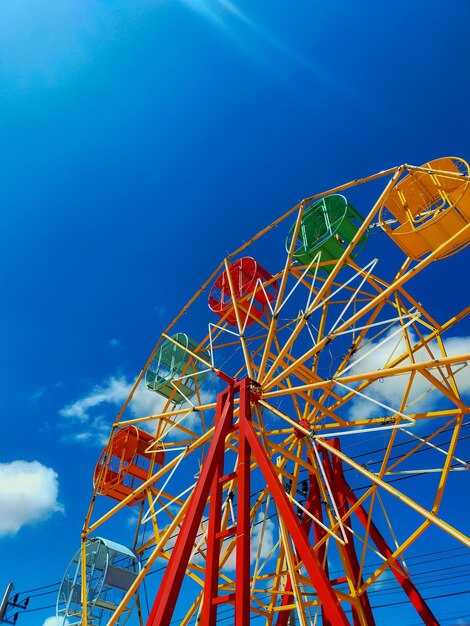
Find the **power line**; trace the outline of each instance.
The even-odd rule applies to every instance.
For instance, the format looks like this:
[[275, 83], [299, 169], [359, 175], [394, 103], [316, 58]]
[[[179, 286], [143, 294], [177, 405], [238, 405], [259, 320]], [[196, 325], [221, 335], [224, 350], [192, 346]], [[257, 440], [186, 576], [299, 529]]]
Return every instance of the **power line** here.
[[[55, 582], [57, 583], [53, 583], [46, 585], [38, 587], [28, 590], [20, 592], [18, 592], [18, 596], [29, 594], [34, 591], [37, 591], [51, 587], [60, 585], [60, 582]], [[39, 595], [41, 594], [37, 594], [35, 595]]]
[[39, 611], [48, 609], [52, 608], [56, 608], [56, 604], [55, 604], [47, 606], [30, 609], [28, 609], [24, 611], [26, 613]]
[[[446, 594], [440, 594], [435, 596], [431, 596], [424, 598], [427, 601], [431, 600], [463, 595], [470, 594], [470, 589]], [[409, 599], [405, 601], [400, 601], [381, 605], [377, 605], [372, 609], [387, 608], [391, 606], [395, 606], [409, 603]]]

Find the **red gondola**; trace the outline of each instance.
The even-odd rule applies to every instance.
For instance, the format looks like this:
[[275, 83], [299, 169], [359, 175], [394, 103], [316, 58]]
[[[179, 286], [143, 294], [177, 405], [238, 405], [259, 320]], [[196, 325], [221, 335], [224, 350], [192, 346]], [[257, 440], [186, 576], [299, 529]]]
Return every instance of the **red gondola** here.
[[275, 301], [278, 291], [278, 284], [271, 274], [261, 266], [251, 257], [243, 257], [232, 263], [228, 271], [226, 270], [220, 274], [212, 286], [209, 296], [209, 308], [233, 326], [237, 326], [237, 320], [234, 303], [234, 299], [239, 312], [241, 324], [248, 326], [261, 319], [265, 315], [270, 303]]

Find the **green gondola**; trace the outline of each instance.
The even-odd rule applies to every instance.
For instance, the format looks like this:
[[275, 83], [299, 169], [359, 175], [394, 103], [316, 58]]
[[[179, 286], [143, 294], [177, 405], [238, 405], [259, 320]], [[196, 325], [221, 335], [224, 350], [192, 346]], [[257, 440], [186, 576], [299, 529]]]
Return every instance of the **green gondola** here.
[[[196, 394], [196, 379], [200, 386], [207, 376], [208, 371], [200, 371], [210, 367], [210, 358], [207, 351], [197, 351], [198, 343], [183, 333], [178, 333], [171, 337], [172, 341], [168, 339], [161, 344], [146, 372], [145, 380], [147, 388], [171, 400], [176, 404], [181, 404], [190, 399]], [[190, 352], [196, 353], [205, 361], [206, 365], [192, 356]]]
[[[357, 233], [364, 220], [360, 213], [351, 205], [343, 195], [333, 194], [320, 199], [306, 207], [302, 219], [293, 255], [296, 260], [303, 265], [309, 265], [320, 251], [320, 263], [330, 262], [318, 268], [329, 274]], [[351, 254], [351, 258], [355, 258], [368, 237], [368, 230], [360, 238]], [[290, 249], [295, 226], [294, 224], [289, 232], [286, 243], [286, 250]], [[311, 271], [316, 271], [313, 265]]]

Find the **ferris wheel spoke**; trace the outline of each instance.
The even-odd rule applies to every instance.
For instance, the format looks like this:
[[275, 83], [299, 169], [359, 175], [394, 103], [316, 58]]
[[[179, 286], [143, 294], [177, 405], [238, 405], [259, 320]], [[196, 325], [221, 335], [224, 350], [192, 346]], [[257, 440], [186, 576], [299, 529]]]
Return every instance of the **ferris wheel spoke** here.
[[[424, 369], [425, 370], [421, 370], [421, 374], [439, 391], [446, 397], [458, 408], [462, 411], [467, 412], [469, 411], [469, 406], [462, 401], [459, 395], [456, 395], [453, 389], [449, 389], [448, 385], [445, 385], [435, 376], [428, 370]], [[443, 375], [439, 372], [442, 376], [445, 382], [448, 382], [449, 378]], [[466, 364], [468, 359], [463, 355], [463, 360]], [[452, 378], [453, 378], [453, 373], [451, 374]], [[436, 369], [440, 370], [438, 367]]]
[[281, 279], [279, 289], [270, 321], [268, 333], [263, 354], [261, 360], [259, 371], [260, 378], [264, 377], [268, 356], [271, 347], [271, 343], [275, 334], [278, 325], [279, 313], [285, 301], [284, 296], [287, 286], [287, 282], [289, 275], [289, 269], [292, 262], [295, 241], [299, 231], [303, 214], [304, 206], [302, 202], [297, 215], [294, 231], [295, 234], [289, 247], [284, 269], [281, 274]]
[[[295, 322], [295, 327], [291, 333], [290, 337], [286, 340], [270, 368], [261, 382], [263, 384], [272, 379], [274, 373], [282, 361], [290, 351], [304, 328], [308, 326], [308, 321], [311, 316], [316, 310], [321, 309], [326, 312], [328, 305], [332, 303], [335, 296], [346, 289], [351, 282], [362, 275], [362, 281], [358, 287], [354, 289], [347, 299], [342, 311], [338, 316], [332, 328], [328, 330], [328, 335], [322, 339], [330, 341], [335, 334], [334, 331], [340, 320], [349, 307], [351, 303], [356, 297], [374, 265], [375, 261], [370, 264], [370, 270], [365, 272], [362, 270], [332, 292], [328, 290], [324, 299], [321, 303], [314, 306], [310, 302], [311, 290], [309, 290], [305, 311]], [[342, 326], [344, 326], [348, 322], [343, 322]], [[323, 314], [323, 320], [327, 317]], [[314, 355], [313, 351], [310, 356]], [[323, 335], [323, 328], [321, 332]], [[295, 286], [297, 287], [298, 281]]]
[[433, 524], [459, 541], [470, 548], [470, 539], [465, 535], [430, 511], [426, 509], [397, 489], [360, 465], [348, 457], [324, 440], [318, 437], [316, 441], [318, 445], [343, 461], [346, 465], [351, 467], [371, 482], [374, 483], [422, 516], [429, 522]]
[[[336, 411], [343, 405], [351, 401], [354, 395], [365, 394], [361, 393], [375, 381], [386, 380], [391, 377], [406, 375], [410, 375], [409, 388], [414, 373], [419, 373], [425, 377], [430, 376], [429, 371], [438, 367], [443, 367], [467, 362], [470, 355], [465, 354], [452, 357], [440, 357], [430, 361], [413, 362], [405, 365], [394, 365], [406, 359], [406, 354], [391, 362], [383, 369], [359, 374], [341, 375], [330, 382], [347, 387], [352, 383], [358, 385], [353, 388], [337, 402], [330, 407], [332, 411]], [[408, 412], [406, 417], [412, 420], [435, 416], [446, 415], [441, 411], [426, 411], [422, 413], [413, 414]], [[446, 391], [443, 395], [447, 397], [461, 410], [467, 410], [465, 404], [458, 398]], [[403, 402], [410, 406], [420, 399], [419, 397], [412, 401], [406, 402], [409, 389], [403, 391]], [[266, 398], [275, 397], [275, 392], [266, 394]], [[433, 384], [430, 389], [436, 390], [438, 386]], [[377, 401], [366, 395], [373, 403]], [[431, 382], [435, 381], [433, 376]]]
[[[244, 329], [239, 309], [239, 302], [236, 296], [231, 272], [227, 260], [225, 260], [225, 273], [227, 277], [229, 287], [238, 329], [239, 331], [239, 336], [244, 356], [246, 369], [249, 377], [252, 377], [251, 362], [248, 351], [245, 338], [243, 333]], [[246, 319], [248, 319], [249, 313], [246, 314]]]
[[[378, 262], [378, 259], [374, 259], [363, 268], [359, 268], [346, 282], [342, 283], [333, 291], [328, 293], [326, 297], [320, 303], [312, 304], [306, 308], [306, 315], [310, 316], [316, 311], [323, 308], [325, 304], [333, 302], [336, 296], [345, 292], [346, 301], [342, 310], [338, 315], [336, 320], [333, 325], [328, 331], [331, 335], [352, 303], [357, 300], [359, 294], [364, 295], [368, 300], [374, 296], [374, 294], [366, 294], [361, 291], [362, 287], [369, 277], [372, 271]], [[348, 286], [352, 284], [356, 279], [361, 279], [358, 287], [351, 287], [352, 293], [348, 294]]]
[[[418, 601], [412, 600], [418, 612], [426, 624], [438, 624], [428, 606], [411, 581], [408, 572], [396, 561], [396, 556], [391, 565], [390, 560], [394, 555], [376, 526], [372, 520], [372, 513], [373, 501], [377, 494], [374, 492], [371, 497], [371, 503], [367, 514], [362, 506], [357, 509], [357, 513], [360, 520], [366, 531], [361, 560], [356, 581], [362, 585], [362, 575], [365, 559], [365, 551], [369, 535], [379, 549], [399, 583], [410, 598], [414, 597]], [[340, 481], [335, 484], [339, 494], [344, 494], [350, 503], [355, 504], [356, 498], [354, 494], [348, 487], [343, 474], [341, 460], [337, 457], [332, 457], [331, 462], [324, 453], [324, 459], [326, 462], [325, 468], [333, 481]], [[370, 613], [370, 605], [366, 604], [366, 610]], [[335, 446], [338, 450], [340, 446]], [[364, 595], [364, 600], [368, 597]], [[362, 589], [365, 590], [364, 584]]]
[[[363, 307], [360, 311], [351, 316], [347, 321], [342, 323], [335, 331], [335, 336], [337, 336], [364, 315], [373, 309], [375, 305], [379, 303], [384, 297], [389, 295], [394, 287], [392, 285], [385, 290], [381, 295], [377, 296]], [[323, 349], [326, 345], [332, 341], [332, 337], [328, 336], [321, 340], [318, 344], [304, 353], [299, 359], [300, 364], [304, 363], [316, 353]], [[263, 384], [266, 390], [270, 390], [278, 383], [281, 378], [295, 370], [295, 365], [290, 365], [284, 370], [283, 374], [279, 374], [270, 379], [266, 384]], [[405, 275], [400, 279], [403, 283], [406, 277], [410, 278]], [[419, 316], [418, 311], [415, 316], [416, 320]], [[299, 329], [296, 334], [301, 331]]]
[[[431, 439], [435, 437], [442, 432], [448, 429], [449, 425], [455, 421], [455, 418], [449, 422], [445, 424], [439, 429], [435, 431], [426, 439], [424, 439], [415, 433], [406, 429], [402, 427], [401, 430], [411, 438], [420, 441], [424, 445], [435, 450], [446, 457], [449, 453], [441, 447], [430, 443]], [[468, 469], [468, 462], [454, 455], [452, 457], [452, 461], [460, 464], [464, 469]]]
[[304, 602], [298, 579], [298, 567], [295, 562], [295, 558], [292, 552], [292, 549], [288, 532], [282, 518], [280, 518], [279, 529], [280, 527], [280, 533], [284, 547], [288, 571], [297, 608], [297, 615], [299, 618], [302, 626], [308, 626], [306, 620], [304, 609]]
[[[307, 385], [304, 390], [300, 390], [298, 386], [293, 385], [288, 376], [286, 382], [279, 385], [282, 397], [288, 398], [292, 401], [294, 408], [294, 413], [297, 417], [297, 420], [306, 419], [313, 422], [309, 417], [316, 411], [321, 411], [322, 417], [327, 416], [336, 423], [344, 426], [348, 426], [348, 421], [343, 419], [333, 411], [317, 400], [309, 393], [310, 389]], [[322, 386], [328, 386], [328, 384], [317, 377], [313, 377], [318, 379], [318, 383]], [[340, 398], [332, 389], [330, 393], [334, 398]], [[304, 409], [301, 409], [299, 401], [304, 401]], [[272, 409], [274, 413], [274, 407], [271, 405]]]
[[200, 613], [202, 606], [203, 589], [201, 590], [183, 618], [181, 622], [180, 626], [188, 626], [189, 623], [194, 615], [196, 614], [196, 623], [200, 618]]

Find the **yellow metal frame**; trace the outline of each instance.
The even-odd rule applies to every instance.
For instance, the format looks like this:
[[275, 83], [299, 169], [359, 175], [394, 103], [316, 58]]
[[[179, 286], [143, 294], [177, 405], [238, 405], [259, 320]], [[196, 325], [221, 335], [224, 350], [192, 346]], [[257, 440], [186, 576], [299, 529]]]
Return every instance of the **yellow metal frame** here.
[[[325, 506], [325, 536], [313, 549], [334, 549], [344, 571], [335, 591], [340, 602], [355, 609], [363, 626], [367, 623], [359, 598], [432, 526], [468, 548], [470, 538], [438, 516], [444, 491], [453, 468], [463, 466], [455, 451], [468, 407], [459, 394], [455, 372], [470, 360], [470, 354], [447, 356], [444, 336], [467, 316], [469, 308], [438, 322], [407, 291], [408, 282], [435, 261], [463, 248], [470, 242], [470, 176], [425, 166], [402, 165], [306, 198], [235, 251], [220, 264], [163, 333], [149, 357], [113, 425], [113, 430], [126, 424], [153, 425], [158, 447], [167, 450], [166, 465], [150, 475], [134, 494], [98, 513], [95, 490], [83, 525], [83, 543], [97, 532], [105, 534], [107, 523], [123, 513], [136, 493], [147, 493], [136, 521], [134, 549], [145, 559], [142, 570], [108, 625], [115, 624], [128, 602], [159, 559], [169, 559], [172, 538], [181, 525], [190, 497], [179, 487], [186, 479], [188, 486], [198, 478], [180, 473], [181, 468], [202, 463], [214, 431], [215, 394], [196, 384], [194, 406], [174, 408], [170, 398], [160, 413], [134, 418], [126, 411], [161, 341], [170, 340], [173, 327], [184, 332], [183, 321], [222, 269], [227, 271], [231, 262], [261, 238], [270, 237], [276, 227], [294, 225], [293, 242], [300, 227], [304, 206], [321, 197], [383, 178], [387, 182], [352, 242], [327, 277], [318, 274], [315, 262], [308, 268], [293, 261], [293, 244], [278, 268], [265, 264], [279, 285], [278, 296], [265, 318], [248, 332], [243, 326], [244, 315], [250, 306], [250, 296], [239, 302], [233, 297], [237, 328], [229, 327], [224, 320], [214, 320], [212, 328], [189, 355], [201, 362], [201, 354], [212, 353], [212, 373], [233, 378], [249, 377], [259, 385], [261, 397], [252, 421], [280, 478], [292, 485], [290, 498], [301, 514], [307, 513], [296, 491], [307, 472], [317, 477]], [[268, 553], [258, 548], [252, 581], [251, 607], [254, 614], [264, 616], [266, 625], [273, 626], [280, 611], [293, 611], [303, 626], [318, 620], [319, 600], [304, 574], [280, 515], [273, 511], [272, 543]], [[451, 197], [446, 212], [458, 211], [469, 220], [453, 220], [454, 230], [443, 237], [429, 236], [426, 250], [414, 243], [419, 224], [403, 238], [385, 219], [384, 206], [399, 195], [407, 176], [418, 176], [430, 184], [458, 180], [459, 198], [451, 188], [445, 192]], [[393, 510], [387, 513], [395, 542], [393, 556], [372, 567], [369, 524], [375, 514], [382, 493], [421, 518], [420, 526], [393, 532]], [[381, 267], [372, 263], [362, 268], [350, 253], [365, 231], [378, 223], [406, 254], [392, 281], [386, 281], [375, 272]], [[233, 523], [233, 495], [237, 490], [238, 434], [232, 431], [226, 440], [228, 471], [234, 474], [223, 486], [226, 501], [221, 526], [226, 533], [221, 553], [220, 590], [231, 594], [235, 588], [234, 571], [229, 568], [236, 543], [227, 530]], [[431, 509], [390, 483], [391, 472], [412, 471], [417, 452], [425, 447], [437, 461], [438, 478]], [[341, 459], [343, 466], [361, 479], [365, 487], [356, 504], [340, 516], [315, 449]], [[368, 507], [369, 522], [362, 535], [356, 536], [362, 584], [355, 584], [344, 551], [344, 531], [360, 506]], [[355, 461], [346, 444], [349, 434], [358, 440], [371, 431], [386, 438], [381, 462], [374, 471]], [[202, 527], [187, 574], [197, 585], [203, 586], [206, 528]], [[361, 352], [393, 344], [388, 361], [379, 369], [362, 369], [355, 364]], [[376, 399], [377, 383], [406, 380], [393, 407]], [[262, 487], [253, 499], [251, 512], [252, 534], [256, 532], [259, 517], [272, 506], [268, 490]], [[426, 398], [431, 393], [437, 398], [434, 406], [413, 397], [413, 388], [418, 380], [427, 380]], [[188, 624], [198, 613], [202, 591], [188, 602], [180, 623]], [[352, 409], [360, 399], [377, 404], [369, 417], [354, 417]], [[349, 337], [348, 349], [338, 354], [331, 372], [326, 367], [332, 347], [344, 344]], [[420, 424], [420, 441], [406, 436], [403, 426]], [[288, 576], [293, 584], [290, 601], [280, 606]], [[329, 441], [337, 433], [346, 441], [341, 453]], [[254, 481], [260, 472], [255, 462], [251, 468]], [[434, 215], [431, 224], [442, 224], [442, 217]], [[395, 218], [404, 225], [407, 217], [397, 213]], [[86, 602], [81, 623], [87, 625]], [[445, 445], [439, 440], [444, 432], [449, 440]], [[266, 541], [268, 523], [264, 521], [263, 537]], [[150, 529], [140, 542], [146, 523]], [[397, 441], [409, 442], [401, 450]], [[293, 304], [303, 302], [300, 310]]]

